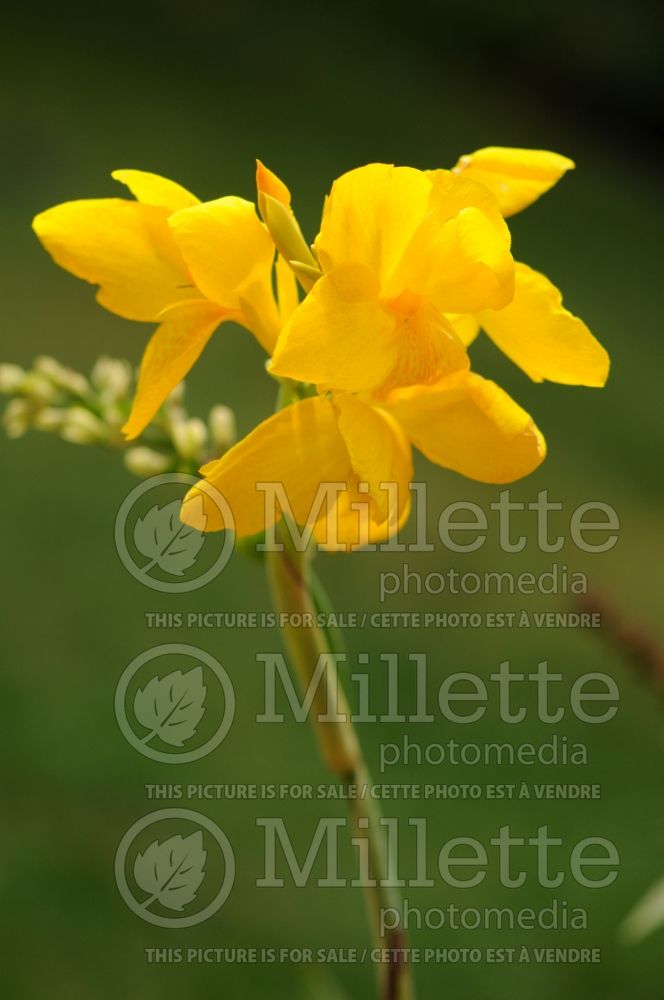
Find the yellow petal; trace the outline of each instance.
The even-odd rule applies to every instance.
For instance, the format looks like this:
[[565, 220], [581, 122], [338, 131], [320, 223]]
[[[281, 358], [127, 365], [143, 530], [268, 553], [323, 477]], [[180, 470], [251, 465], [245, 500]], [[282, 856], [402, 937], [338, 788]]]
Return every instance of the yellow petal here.
[[255, 337], [269, 355], [273, 353], [281, 327], [281, 322], [271, 285], [265, 278], [270, 276], [266, 275], [263, 279], [258, 279], [243, 288], [239, 296], [239, 311], [235, 317], [237, 321], [247, 328]]
[[447, 314], [446, 319], [453, 327], [457, 335], [463, 344], [469, 346], [476, 338], [480, 329], [480, 325], [476, 316], [469, 314]]
[[441, 312], [472, 313], [485, 308], [499, 308], [508, 303], [513, 295], [514, 264], [510, 251], [509, 231], [496, 228], [495, 221], [475, 206], [467, 206], [450, 218], [440, 217], [433, 211], [418, 229], [399, 267], [390, 280], [388, 289], [409, 288], [430, 299]]
[[377, 295], [379, 286], [369, 269], [360, 265], [341, 267], [320, 279], [306, 298], [295, 311], [280, 336], [270, 368], [274, 374], [341, 390], [356, 391], [373, 388], [385, 379], [395, 364], [398, 354], [395, 317], [380, 306]]
[[257, 281], [269, 285], [274, 248], [268, 233], [258, 218], [253, 204], [238, 197], [228, 196], [174, 213], [168, 221], [176, 242], [198, 286], [205, 296], [222, 306], [234, 310], [238, 309], [243, 288]]
[[396, 331], [398, 352], [392, 369], [387, 377], [375, 391], [382, 396], [396, 388], [435, 383], [447, 376], [469, 368], [469, 360], [466, 348], [456, 334], [454, 327], [426, 300], [414, 297], [406, 291], [391, 307], [399, 322]]
[[495, 194], [485, 186], [473, 179], [467, 172], [461, 173], [440, 169], [427, 172], [432, 184], [430, 200], [430, 208], [440, 224], [456, 216], [465, 208], [477, 208], [486, 216], [499, 233], [503, 235], [509, 246], [510, 234], [502, 214], [499, 202]]
[[286, 206], [290, 206], [291, 202], [291, 194], [287, 186], [281, 181], [279, 177], [266, 167], [261, 161], [257, 159], [256, 182], [257, 190], [259, 194], [267, 194], [279, 201]]
[[129, 319], [153, 322], [162, 310], [183, 299], [201, 297], [194, 285], [167, 225], [168, 211], [160, 207], [119, 199], [95, 199], [66, 202], [35, 216], [33, 227], [40, 241], [58, 264], [78, 277], [98, 286], [97, 301], [111, 311]]
[[339, 414], [339, 428], [349, 453], [351, 465], [358, 481], [367, 485], [368, 490], [364, 497], [370, 499], [370, 519], [378, 526], [391, 516], [395, 528], [402, 520], [409, 506], [409, 485], [413, 471], [410, 445], [401, 428], [389, 413], [378, 409], [352, 395], [337, 397], [335, 401]]
[[[321, 548], [330, 551], [341, 551], [352, 552], [369, 545], [379, 544], [391, 537], [407, 522], [411, 507], [410, 490], [399, 489], [398, 499], [388, 517], [380, 521], [374, 519], [373, 503], [366, 495], [355, 489], [340, 493], [334, 513], [335, 523], [333, 535], [324, 519], [319, 520], [314, 527], [314, 534]], [[401, 500], [405, 495], [405, 502], [402, 507]]]
[[[283, 484], [297, 523], [307, 525], [321, 483], [349, 482], [353, 476], [347, 449], [338, 427], [338, 414], [331, 400], [314, 397], [294, 404], [280, 411], [262, 423], [218, 460], [203, 467], [200, 473], [225, 497], [233, 514], [236, 534], [241, 537], [257, 534], [275, 523], [273, 504], [269, 503], [266, 517], [265, 493], [255, 486], [262, 482]], [[181, 517], [185, 523], [199, 522], [201, 497], [208, 532], [225, 528], [221, 513], [209, 496], [194, 486], [186, 496]]]
[[131, 169], [120, 169], [112, 172], [112, 177], [128, 187], [137, 200], [145, 204], [160, 206], [173, 212], [199, 204], [199, 199], [185, 188], [175, 182], [156, 174], [144, 171]]
[[511, 237], [496, 198], [489, 190], [471, 179], [446, 170], [427, 171], [431, 184], [428, 214], [414, 234], [399, 264], [383, 288], [383, 296], [398, 295], [406, 288], [432, 298], [440, 309], [462, 312], [472, 311], [481, 303], [495, 307], [506, 304], [513, 293], [513, 262], [510, 252]]
[[607, 380], [610, 362], [608, 354], [582, 321], [563, 307], [561, 293], [546, 277], [519, 262], [516, 266], [515, 296], [512, 303], [499, 311], [484, 311], [479, 315], [480, 324], [503, 352], [535, 381], [548, 380], [564, 384], [602, 387]]
[[371, 269], [382, 283], [392, 273], [418, 225], [426, 215], [432, 182], [424, 172], [408, 167], [398, 167], [382, 164], [371, 164], [343, 174], [333, 185], [325, 204], [320, 232], [314, 244], [323, 270], [328, 271], [343, 264], [354, 262], [362, 263]]
[[475, 480], [492, 483], [507, 483], [529, 474], [543, 461], [546, 451], [544, 439], [528, 414], [494, 383], [471, 373], [447, 381], [439, 386], [398, 391], [389, 401], [389, 410], [401, 424], [412, 443], [433, 462]]
[[122, 431], [129, 440], [139, 435], [150, 422], [168, 395], [187, 374], [199, 357], [210, 337], [221, 321], [232, 317], [213, 303], [203, 300], [195, 300], [172, 307], [165, 312], [163, 320], [149, 342], [143, 356], [137, 388], [130, 416]]
[[488, 147], [461, 157], [454, 169], [482, 183], [496, 195], [504, 215], [509, 216], [522, 210], [535, 201], [558, 181], [566, 171], [574, 168], [573, 160], [551, 151], [496, 147]]
[[[233, 527], [240, 537], [254, 535], [272, 526], [283, 511], [270, 499], [266, 506], [265, 493], [257, 484], [274, 483], [282, 485], [297, 525], [310, 526], [322, 547], [348, 549], [384, 540], [408, 517], [410, 499], [408, 484], [412, 472], [410, 446], [393, 418], [349, 396], [338, 404], [318, 396], [298, 402], [268, 418], [220, 459], [203, 467], [201, 474], [228, 502], [235, 525], [226, 524], [213, 496], [196, 486], [186, 496], [181, 515], [183, 521], [208, 532]], [[381, 489], [381, 483], [395, 486]], [[366, 481], [368, 490], [359, 486]], [[333, 488], [326, 492], [327, 483]]]

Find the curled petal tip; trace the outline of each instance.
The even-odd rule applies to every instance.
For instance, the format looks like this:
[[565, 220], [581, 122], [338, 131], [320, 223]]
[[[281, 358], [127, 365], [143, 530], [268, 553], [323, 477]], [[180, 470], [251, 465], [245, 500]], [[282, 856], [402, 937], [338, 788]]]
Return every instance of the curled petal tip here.
[[284, 205], [289, 207], [291, 203], [291, 194], [288, 188], [280, 179], [277, 175], [264, 165], [260, 159], [256, 159], [256, 182], [257, 190], [259, 194], [269, 195]]

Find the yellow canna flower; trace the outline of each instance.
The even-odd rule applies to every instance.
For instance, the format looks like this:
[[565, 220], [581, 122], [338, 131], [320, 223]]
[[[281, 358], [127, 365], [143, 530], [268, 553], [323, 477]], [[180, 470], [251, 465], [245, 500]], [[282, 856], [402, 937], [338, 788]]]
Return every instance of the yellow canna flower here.
[[443, 377], [469, 366], [460, 344], [469, 345], [482, 327], [506, 355], [536, 381], [546, 379], [566, 384], [603, 386], [609, 374], [608, 354], [581, 320], [564, 308], [559, 290], [543, 275], [511, 258], [509, 232], [503, 218], [526, 207], [552, 186], [573, 163], [559, 154], [530, 150], [490, 148], [462, 157], [454, 170], [425, 171], [374, 164], [347, 173], [334, 183], [327, 199], [315, 248], [323, 275], [282, 331], [271, 365], [272, 373], [344, 391], [370, 391], [377, 395], [411, 385], [434, 384]]
[[139, 170], [116, 170], [112, 176], [129, 188], [137, 200], [110, 198], [66, 202], [39, 214], [32, 225], [40, 241], [59, 265], [98, 287], [97, 300], [107, 309], [128, 319], [160, 323], [145, 351], [132, 412], [123, 430], [128, 438], [134, 438], [145, 428], [170, 392], [190, 370], [219, 324], [230, 319], [250, 329], [268, 353], [272, 351], [281, 325], [271, 286], [274, 249], [272, 239], [256, 214], [252, 203], [230, 195], [204, 204], [176, 182]]
[[[217, 325], [228, 319], [244, 324], [272, 356], [271, 373], [300, 383], [296, 401], [267, 420], [215, 462], [201, 472], [228, 499], [240, 537], [270, 528], [283, 509], [266, 510], [262, 483], [282, 483], [295, 522], [314, 526], [316, 536], [327, 544], [333, 518], [339, 547], [379, 541], [391, 535], [408, 515], [413, 445], [437, 464], [483, 482], [505, 483], [529, 474], [546, 454], [544, 439], [528, 414], [495, 384], [471, 372], [467, 348], [481, 327], [532, 379], [600, 386], [607, 380], [609, 357], [582, 321], [564, 309], [559, 291], [542, 275], [512, 258], [506, 217], [531, 204], [574, 165], [566, 158], [544, 151], [490, 148], [462, 157], [454, 169], [425, 171], [374, 163], [342, 175], [331, 188], [313, 249], [307, 246], [292, 209], [290, 190], [258, 160], [256, 179], [261, 222], [252, 203], [230, 196], [204, 204], [176, 183], [143, 171], [118, 170], [112, 175], [130, 188], [137, 200], [103, 199], [65, 203], [36, 216], [33, 228], [58, 264], [97, 286], [101, 305], [129, 319], [160, 322], [145, 351], [126, 437], [136, 437], [198, 358]], [[194, 487], [183, 506], [183, 520], [209, 531], [227, 527], [206, 493]], [[320, 493], [325, 484], [335, 484], [334, 496]], [[300, 303], [295, 277], [308, 294]], [[275, 298], [272, 285], [276, 249]]]
[[[453, 171], [419, 171], [376, 164], [348, 173], [334, 183], [314, 246], [321, 277], [307, 263], [305, 275], [314, 282], [311, 292], [286, 318], [270, 367], [273, 374], [313, 384], [320, 395], [299, 401], [269, 418], [220, 459], [200, 471], [229, 501], [239, 536], [252, 535], [272, 526], [283, 510], [267, 508], [261, 483], [281, 482], [294, 521], [313, 526], [317, 539], [328, 545], [332, 514], [336, 525], [333, 542], [346, 547], [388, 538], [408, 516], [412, 444], [436, 464], [480, 481], [508, 483], [533, 471], [546, 456], [545, 441], [529, 415], [495, 384], [469, 372], [468, 358], [459, 345], [471, 343], [481, 324], [499, 346], [534, 379], [601, 386], [608, 374], [608, 356], [582, 322], [564, 309], [559, 291], [542, 275], [512, 260], [505, 218], [540, 197], [573, 163], [550, 152], [492, 149], [465, 156]], [[300, 275], [299, 226], [289, 241], [292, 215], [290, 191], [260, 163], [257, 176], [260, 209], [285, 261]], [[208, 531], [225, 528], [221, 514], [196, 486], [186, 498], [181, 517], [197, 528], [204, 512]], [[281, 213], [266, 219], [266, 195], [279, 203]], [[319, 488], [327, 482], [340, 488], [323, 502]]]
[[[232, 526], [240, 537], [253, 535], [271, 527], [282, 514], [281, 507], [269, 503], [260, 484], [280, 483], [295, 523], [310, 526], [319, 542], [335, 549], [380, 542], [394, 533], [407, 518], [410, 507], [409, 483], [412, 476], [411, 443], [435, 463], [473, 479], [495, 483], [511, 482], [533, 471], [546, 456], [545, 441], [527, 413], [496, 385], [473, 373], [460, 372], [436, 385], [396, 390], [378, 404], [374, 399], [354, 394], [315, 396], [296, 402], [270, 417], [219, 459], [204, 466], [200, 473], [226, 498], [234, 517], [234, 525], [225, 525], [220, 511], [205, 491], [194, 486], [185, 499], [181, 516], [184, 522], [207, 532]], [[326, 483], [331, 485], [331, 494], [321, 492]]]
[[446, 314], [472, 312], [509, 303], [513, 294], [513, 268], [509, 233], [494, 196], [479, 184], [445, 171], [427, 173], [406, 167], [374, 164], [349, 172], [336, 181], [327, 200], [315, 250], [323, 275], [283, 329], [270, 368], [272, 373], [344, 391], [370, 391], [383, 394], [395, 388], [418, 384], [433, 384], [452, 373], [469, 369], [466, 349]]

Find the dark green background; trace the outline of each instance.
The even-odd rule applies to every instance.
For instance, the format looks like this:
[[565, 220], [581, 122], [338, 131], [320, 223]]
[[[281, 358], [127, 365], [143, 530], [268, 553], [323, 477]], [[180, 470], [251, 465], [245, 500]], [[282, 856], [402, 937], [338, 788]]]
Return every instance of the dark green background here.
[[[549, 274], [611, 352], [614, 372], [605, 391], [534, 385], [485, 341], [472, 348], [477, 369], [496, 378], [536, 417], [551, 450], [544, 467], [512, 493], [530, 500], [544, 487], [569, 510], [588, 499], [614, 504], [623, 521], [619, 545], [607, 556], [582, 557], [571, 546], [554, 558], [537, 553], [533, 542], [522, 556], [501, 556], [494, 541], [470, 557], [438, 551], [407, 559], [414, 570], [546, 569], [553, 559], [581, 570], [655, 636], [661, 635], [661, 252], [662, 206], [655, 145], [661, 107], [657, 5], [642, 3], [333, 5], [122, 2], [112, 4], [23, 5], [3, 22], [0, 157], [3, 359], [26, 364], [41, 352], [86, 371], [100, 352], [138, 360], [150, 330], [98, 309], [91, 290], [54, 267], [29, 230], [31, 215], [61, 200], [119, 193], [108, 172], [134, 166], [174, 177], [206, 199], [231, 192], [252, 198], [254, 157], [259, 156], [289, 182], [302, 223], [313, 238], [324, 193], [338, 173], [372, 159], [428, 167], [452, 165], [459, 154], [490, 144], [551, 148], [574, 157], [579, 169], [512, 225], [516, 256]], [[0, 872], [4, 996], [15, 998], [132, 998], [313, 995], [323, 985], [294, 967], [149, 966], [143, 948], [203, 946], [362, 946], [368, 942], [360, 890], [255, 890], [262, 849], [254, 821], [264, 807], [239, 803], [200, 804], [237, 845], [239, 879], [221, 913], [197, 930], [162, 932], [134, 918], [117, 895], [112, 872], [114, 852], [124, 831], [149, 809], [145, 782], [314, 782], [326, 780], [310, 732], [300, 725], [255, 726], [262, 688], [255, 653], [278, 647], [277, 633], [147, 631], [145, 611], [267, 609], [261, 567], [236, 556], [216, 585], [182, 599], [152, 593], [130, 578], [115, 555], [112, 530], [116, 510], [134, 482], [114, 457], [34, 434], [16, 443], [0, 439], [3, 466], [1, 643], [2, 837]], [[369, 651], [381, 691], [378, 651], [427, 651], [432, 691], [454, 669], [488, 673], [505, 657], [525, 671], [545, 657], [570, 680], [589, 669], [610, 672], [621, 686], [621, 711], [610, 726], [584, 727], [565, 720], [559, 731], [589, 744], [589, 767], [561, 769], [555, 780], [601, 782], [601, 802], [425, 804], [416, 812], [429, 817], [431, 849], [462, 833], [486, 840], [504, 823], [531, 835], [542, 822], [571, 842], [595, 833], [614, 840], [622, 856], [616, 885], [593, 893], [566, 883], [564, 896], [590, 910], [588, 934], [411, 932], [413, 946], [598, 943], [604, 951], [601, 966], [423, 966], [416, 970], [420, 997], [660, 998], [664, 981], [660, 934], [630, 950], [616, 943], [616, 926], [650, 883], [664, 873], [663, 705], [621, 656], [592, 633], [531, 631], [355, 632], [348, 635], [350, 653]], [[137, 755], [118, 732], [113, 713], [115, 681], [139, 651], [165, 641], [194, 642], [221, 658], [235, 682], [239, 712], [233, 732], [214, 756], [180, 769], [152, 763]], [[243, 433], [271, 411], [274, 393], [257, 346], [239, 329], [217, 334], [188, 383], [189, 409], [202, 416], [215, 400], [234, 406]], [[375, 610], [379, 571], [399, 567], [395, 557], [321, 558], [321, 570], [339, 609]], [[549, 894], [532, 886], [511, 894], [492, 875], [478, 890], [445, 894], [442, 889], [406, 891], [416, 906], [545, 905]], [[388, 610], [565, 609], [569, 599], [394, 598]], [[384, 780], [422, 782], [553, 780], [551, 772], [399, 767]], [[421, 463], [417, 475], [431, 483], [432, 513], [460, 497], [488, 505], [498, 492]], [[486, 722], [466, 733], [440, 722], [410, 736], [424, 741], [517, 739], [490, 712]], [[317, 805], [278, 804], [301, 844], [316, 824]], [[369, 966], [331, 970], [347, 996], [371, 996]], [[401, 739], [404, 728], [388, 724], [361, 730], [373, 770], [381, 741]], [[519, 726], [518, 739], [545, 740], [549, 733], [535, 721]], [[405, 819], [413, 807], [398, 801], [386, 810]]]

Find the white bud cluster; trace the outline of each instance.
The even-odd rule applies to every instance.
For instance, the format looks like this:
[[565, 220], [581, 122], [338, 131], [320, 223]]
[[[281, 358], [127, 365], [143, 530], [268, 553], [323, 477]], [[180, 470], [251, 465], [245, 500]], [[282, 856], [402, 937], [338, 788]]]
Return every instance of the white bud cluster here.
[[0, 392], [11, 397], [3, 414], [2, 423], [9, 438], [19, 438], [30, 429], [56, 434], [68, 442], [84, 445], [98, 445], [124, 451], [124, 466], [134, 475], [144, 478], [172, 471], [193, 473], [209, 459], [220, 456], [234, 444], [236, 434], [234, 414], [228, 406], [213, 406], [206, 421], [188, 415], [184, 406], [185, 387], [183, 382], [175, 387], [150, 425], [145, 429], [143, 442], [127, 444], [122, 434], [122, 428], [129, 415], [134, 388], [134, 373], [129, 361], [102, 356], [95, 362], [89, 378], [66, 367], [49, 355], [36, 358], [31, 370], [12, 364], [0, 364]]

